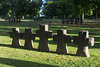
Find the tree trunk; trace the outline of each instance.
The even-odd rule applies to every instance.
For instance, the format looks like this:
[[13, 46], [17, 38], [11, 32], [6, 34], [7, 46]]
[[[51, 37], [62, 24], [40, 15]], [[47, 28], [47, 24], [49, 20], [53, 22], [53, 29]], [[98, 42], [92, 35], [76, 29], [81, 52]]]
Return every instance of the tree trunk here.
[[22, 19], [24, 19], [24, 16], [22, 16]]
[[84, 20], [84, 12], [82, 15], [82, 19]]
[[98, 19], [98, 11], [96, 11], [96, 19]]

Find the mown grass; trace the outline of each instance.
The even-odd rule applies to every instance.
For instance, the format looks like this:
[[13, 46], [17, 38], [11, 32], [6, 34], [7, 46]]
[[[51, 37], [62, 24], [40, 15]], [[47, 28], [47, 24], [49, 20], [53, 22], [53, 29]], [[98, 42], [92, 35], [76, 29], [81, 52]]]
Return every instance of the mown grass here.
[[[75, 45], [72, 43], [68, 44], [69, 55], [65, 55], [59, 54], [48, 52], [43, 52], [35, 50], [36, 49], [29, 50], [21, 48], [15, 48], [11, 47], [11, 45], [12, 39], [10, 38], [8, 33], [6, 32], [10, 32], [13, 27], [17, 27], [20, 28], [21, 33], [22, 32], [26, 31], [24, 30], [26, 27], [30, 27], [34, 30], [33, 33], [35, 33], [35, 31], [39, 29], [39, 24], [43, 24], [40, 22], [41, 23], [29, 22], [16, 23], [0, 22], [0, 67], [59, 67], [57, 66], [62, 67], [100, 67], [100, 23], [84, 23], [84, 25], [65, 25], [63, 28], [61, 23], [53, 23], [56, 21], [50, 20], [44, 20], [47, 21], [52, 21], [52, 23], [46, 23], [44, 24], [48, 24], [50, 25], [49, 30], [52, 30], [53, 31], [53, 35], [55, 35], [57, 31], [57, 30], [61, 29], [65, 29], [69, 31], [68, 35], [77, 36], [79, 31], [82, 30], [87, 30], [91, 33], [95, 33], [95, 35], [90, 35], [90, 36], [95, 38], [95, 45], [92, 47], [89, 46], [89, 52], [91, 56], [92, 57], [86, 58], [87, 57], [74, 56], [75, 52], [76, 54], [77, 49], [77, 45]], [[49, 41], [49, 47], [50, 51], [56, 51], [57, 46], [56, 43], [52, 42], [52, 38], [50, 38]], [[36, 37], [36, 39], [33, 43], [34, 48], [36, 48], [37, 50], [39, 42], [39, 38]], [[21, 40], [21, 46], [24, 46], [24, 40], [21, 39], [20, 42]]]

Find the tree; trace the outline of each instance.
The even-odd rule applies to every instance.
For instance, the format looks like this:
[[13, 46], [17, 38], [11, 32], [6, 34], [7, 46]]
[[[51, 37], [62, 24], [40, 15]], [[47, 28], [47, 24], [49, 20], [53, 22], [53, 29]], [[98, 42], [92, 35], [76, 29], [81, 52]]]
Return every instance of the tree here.
[[43, 12], [45, 16], [50, 17], [56, 16], [59, 17], [71, 17], [73, 14], [73, 6], [74, 8], [73, 4], [73, 0], [59, 0], [57, 1], [47, 2], [47, 4], [44, 9]]
[[7, 5], [7, 1], [1, 0], [0, 3], [0, 16], [6, 16], [9, 10], [9, 5]]
[[100, 8], [99, 9], [100, 4], [100, 0], [74, 0], [75, 10], [74, 9], [75, 13], [74, 11], [75, 15], [81, 16], [84, 15], [84, 14], [89, 16], [89, 14], [90, 16], [92, 11], [93, 13], [94, 9], [98, 15], [98, 12]]
[[96, 13], [96, 18], [97, 20], [99, 16], [98, 16], [100, 13], [100, 0], [93, 0], [92, 3], [94, 7], [94, 10], [93, 8], [95, 15]]
[[[18, 18], [22, 16], [31, 16], [29, 17], [36, 16], [37, 15], [39, 11], [41, 6], [42, 6], [42, 0], [3, 0], [1, 1], [0, 2], [1, 3], [2, 3], [0, 7], [0, 16], [1, 14], [5, 15], [6, 14], [10, 16], [8, 17]], [[4, 10], [4, 8], [5, 8], [5, 9]], [[6, 8], [7, 8], [7, 9], [6, 10]]]

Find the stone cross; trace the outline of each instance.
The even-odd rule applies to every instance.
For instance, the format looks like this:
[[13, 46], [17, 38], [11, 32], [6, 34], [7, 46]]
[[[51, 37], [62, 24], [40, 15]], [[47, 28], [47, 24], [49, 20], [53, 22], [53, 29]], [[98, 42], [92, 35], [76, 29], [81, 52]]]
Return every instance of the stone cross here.
[[49, 51], [48, 42], [48, 38], [51, 38], [52, 36], [52, 31], [49, 31], [48, 29], [48, 25], [44, 24], [41, 24], [40, 26], [40, 30], [37, 30], [36, 32], [36, 36], [40, 38], [39, 43], [38, 49], [42, 51]]
[[12, 28], [12, 32], [8, 32], [10, 33], [10, 38], [14, 38], [12, 40], [12, 46], [15, 47], [20, 47], [20, 40], [19, 42], [20, 36], [20, 32], [19, 28]]
[[66, 19], [62, 19], [62, 24], [64, 25], [66, 21], [64, 20]]
[[65, 48], [67, 48], [66, 44], [69, 43], [71, 43], [71, 36], [66, 35], [66, 33], [67, 35], [66, 30], [61, 29], [57, 31], [57, 35], [54, 35], [53, 37], [53, 41], [56, 42], [57, 42], [57, 48], [56, 52], [62, 54], [68, 54], [68, 49]]
[[83, 19], [81, 17], [80, 22], [80, 24], [83, 24]]
[[78, 22], [78, 18], [75, 18], [75, 23], [77, 26]]
[[69, 18], [66, 18], [66, 24], [69, 24]]
[[83, 30], [79, 32], [79, 36], [74, 36], [73, 39], [73, 43], [78, 45], [78, 49], [76, 55], [86, 57], [90, 57], [89, 51], [88, 50], [88, 46], [93, 46], [94, 44], [94, 38], [90, 37], [89, 36], [89, 32], [84, 30]]
[[25, 39], [25, 41], [24, 48], [28, 49], [32, 49], [33, 47], [33, 40], [35, 40], [35, 34], [33, 34], [33, 30], [30, 28], [25, 28], [25, 33], [23, 33], [21, 34], [21, 38]]
[[74, 23], [74, 18], [70, 18], [71, 25], [72, 24]]

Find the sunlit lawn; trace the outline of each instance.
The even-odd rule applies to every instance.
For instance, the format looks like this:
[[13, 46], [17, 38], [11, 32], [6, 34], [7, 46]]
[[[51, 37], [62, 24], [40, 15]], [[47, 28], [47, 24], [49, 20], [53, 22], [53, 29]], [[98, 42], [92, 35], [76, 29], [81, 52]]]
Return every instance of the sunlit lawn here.
[[[72, 55], [62, 55], [54, 53], [48, 52], [43, 52], [39, 51], [32, 49], [34, 50], [29, 50], [21, 48], [15, 48], [11, 47], [11, 45], [12, 39], [10, 38], [8, 33], [6, 32], [11, 32], [11, 28], [18, 27], [20, 30], [20, 32], [24, 32], [26, 27], [30, 27], [32, 28], [34, 33], [35, 33], [35, 31], [39, 29], [39, 24], [43, 24], [42, 23], [36, 22], [32, 21], [34, 22], [28, 22], [16, 23], [0, 22], [0, 67], [15, 67], [13, 66], [18, 67], [52, 67], [56, 66], [65, 67], [100, 67], [100, 24], [99, 22], [95, 24], [96, 23], [91, 23], [91, 24], [86, 23], [83, 25], [64, 25], [66, 26], [62, 27], [61, 23], [56, 23], [54, 22], [59, 22], [59, 20], [55, 21], [51, 20], [44, 20], [45, 22], [48, 21], [52, 21], [52, 23], [46, 23], [44, 24], [48, 24], [50, 25], [49, 30], [52, 30], [53, 31], [53, 35], [55, 35], [57, 31], [57, 30], [61, 29], [65, 29], [69, 31], [67, 32], [71, 32], [67, 34], [73, 36], [77, 36], [79, 31], [82, 30], [87, 30], [91, 33], [95, 33], [95, 35], [90, 35], [90, 36], [95, 38], [95, 45], [92, 47], [89, 46], [89, 52], [91, 56], [91, 57], [88, 58], [84, 57], [76, 56], [72, 56], [76, 53], [77, 49], [77, 45], [75, 45], [72, 43], [68, 44], [68, 49], [70, 54], [74, 54]], [[57, 46], [56, 43], [52, 42], [52, 38], [50, 38], [49, 41], [49, 50], [52, 51], [56, 51]], [[33, 43], [34, 48], [36, 48], [37, 50], [39, 42], [39, 38], [37, 36], [36, 39]], [[21, 39], [20, 42], [21, 40], [21, 46], [24, 46], [24, 40]]]

